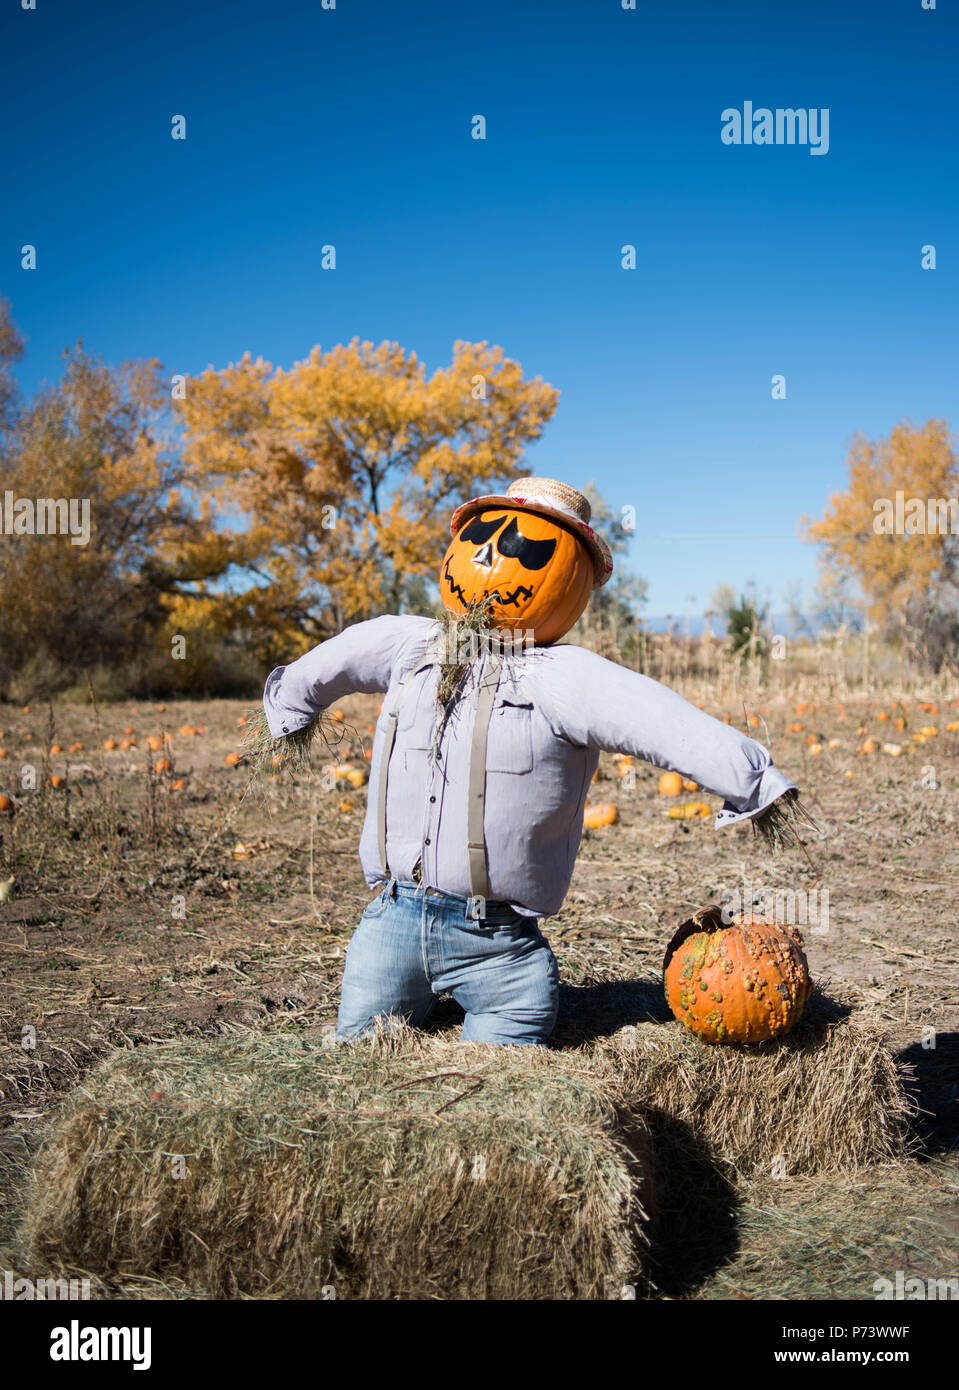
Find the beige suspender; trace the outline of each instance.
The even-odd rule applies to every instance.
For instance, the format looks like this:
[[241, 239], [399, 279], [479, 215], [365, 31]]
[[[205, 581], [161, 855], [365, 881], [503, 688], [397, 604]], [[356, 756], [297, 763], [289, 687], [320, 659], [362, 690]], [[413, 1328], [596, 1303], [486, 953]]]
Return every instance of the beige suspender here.
[[[489, 895], [484, 826], [487, 740], [489, 727], [502, 668], [502, 659], [497, 653], [489, 653], [484, 665], [477, 695], [470, 755], [468, 786], [467, 847], [470, 889], [473, 902], [473, 916], [481, 916], [477, 899], [485, 900]], [[389, 765], [396, 737], [399, 709], [411, 678], [423, 667], [417, 667], [404, 681], [393, 707], [388, 713], [379, 765], [377, 800], [378, 842], [379, 859], [386, 878], [390, 877], [387, 855], [387, 798]]]
[[390, 877], [387, 855], [387, 789], [389, 764], [396, 734], [398, 710], [392, 710], [388, 713], [379, 770], [377, 810], [378, 814], [378, 850], [380, 863], [386, 877]]
[[468, 790], [467, 844], [470, 890], [473, 899], [486, 899], [490, 895], [486, 858], [484, 819], [488, 729], [500, 678], [502, 661], [499, 655], [490, 652], [485, 663], [477, 697], [470, 756]]
[[402, 684], [392, 709], [388, 713], [379, 767], [377, 804], [378, 826], [378, 846], [379, 858], [385, 875], [388, 879], [390, 875], [387, 857], [387, 802], [388, 770], [396, 735], [398, 716], [401, 703], [411, 680], [421, 667], [418, 666], [409, 672]]

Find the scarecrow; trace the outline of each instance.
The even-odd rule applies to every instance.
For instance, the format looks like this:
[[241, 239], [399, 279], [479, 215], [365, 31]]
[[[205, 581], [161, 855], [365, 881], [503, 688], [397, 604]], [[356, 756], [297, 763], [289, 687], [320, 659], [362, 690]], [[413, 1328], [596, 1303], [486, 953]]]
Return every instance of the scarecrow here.
[[581, 647], [561, 642], [613, 570], [609, 548], [590, 526], [590, 502], [575, 489], [552, 479], [526, 478], [511, 483], [504, 494], [471, 499], [455, 511], [438, 582], [448, 620], [389, 615], [356, 624], [268, 676], [263, 701], [271, 746], [303, 753], [325, 709], [352, 692], [385, 692], [373, 742], [367, 813], [359, 847], [365, 878], [378, 892], [365, 910], [347, 951], [337, 1029], [340, 1041], [363, 1036], [398, 1018], [422, 1026], [440, 993], [449, 991], [465, 1010], [462, 1040], [502, 1044], [546, 1045], [557, 1015], [558, 967], [538, 920], [558, 912], [569, 886], [583, 829], [584, 803], [601, 751], [620, 752], [681, 773], [724, 799], [717, 826], [750, 819], [774, 836], [796, 816], [796, 786], [776, 768], [764, 746], [706, 714], [663, 685]]

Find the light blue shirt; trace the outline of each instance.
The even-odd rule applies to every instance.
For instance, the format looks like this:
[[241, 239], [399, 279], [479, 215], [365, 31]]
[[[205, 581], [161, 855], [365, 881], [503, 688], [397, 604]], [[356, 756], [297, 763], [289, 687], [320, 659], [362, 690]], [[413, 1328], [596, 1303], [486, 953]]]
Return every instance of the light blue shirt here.
[[[507, 901], [526, 915], [547, 916], [557, 913], [568, 890], [583, 829], [584, 802], [602, 750], [626, 753], [682, 774], [725, 801], [717, 826], [755, 816], [794, 785], [773, 764], [767, 748], [701, 711], [664, 685], [573, 644], [533, 647], [506, 657], [487, 736], [485, 831], [490, 899]], [[445, 625], [416, 616], [385, 616], [354, 625], [268, 677], [263, 701], [271, 733], [277, 738], [307, 725], [320, 711], [354, 692], [386, 692], [374, 738], [367, 810], [359, 854], [370, 887], [387, 878], [387, 867], [379, 859], [376, 807], [386, 716], [400, 704], [387, 784], [387, 859], [390, 874], [409, 882], [419, 861], [423, 883], [467, 898], [471, 893], [467, 853], [467, 795], [472, 729], [482, 657], [476, 657], [434, 752], [438, 720], [436, 639]]]

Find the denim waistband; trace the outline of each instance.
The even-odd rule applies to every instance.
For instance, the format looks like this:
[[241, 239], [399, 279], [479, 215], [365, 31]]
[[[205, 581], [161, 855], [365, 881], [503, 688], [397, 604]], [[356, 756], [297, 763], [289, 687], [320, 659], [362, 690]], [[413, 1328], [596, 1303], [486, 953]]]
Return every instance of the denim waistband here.
[[515, 910], [509, 902], [500, 900], [487, 900], [459, 895], [425, 885], [399, 880], [394, 877], [384, 883], [382, 890], [394, 898], [400, 895], [407, 897], [425, 897], [461, 911], [466, 919], [477, 920], [517, 915]]

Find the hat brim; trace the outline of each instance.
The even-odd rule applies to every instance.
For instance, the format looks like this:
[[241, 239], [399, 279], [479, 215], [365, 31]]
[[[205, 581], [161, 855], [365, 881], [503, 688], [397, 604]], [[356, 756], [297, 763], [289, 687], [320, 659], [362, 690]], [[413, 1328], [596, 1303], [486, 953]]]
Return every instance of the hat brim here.
[[529, 512], [543, 516], [562, 526], [580, 539], [587, 548], [594, 565], [594, 589], [602, 587], [611, 578], [613, 570], [612, 554], [606, 542], [587, 525], [559, 510], [538, 502], [530, 503], [502, 494], [471, 499], [457, 508], [452, 514], [450, 529], [453, 537], [472, 516], [482, 511], [499, 507]]

